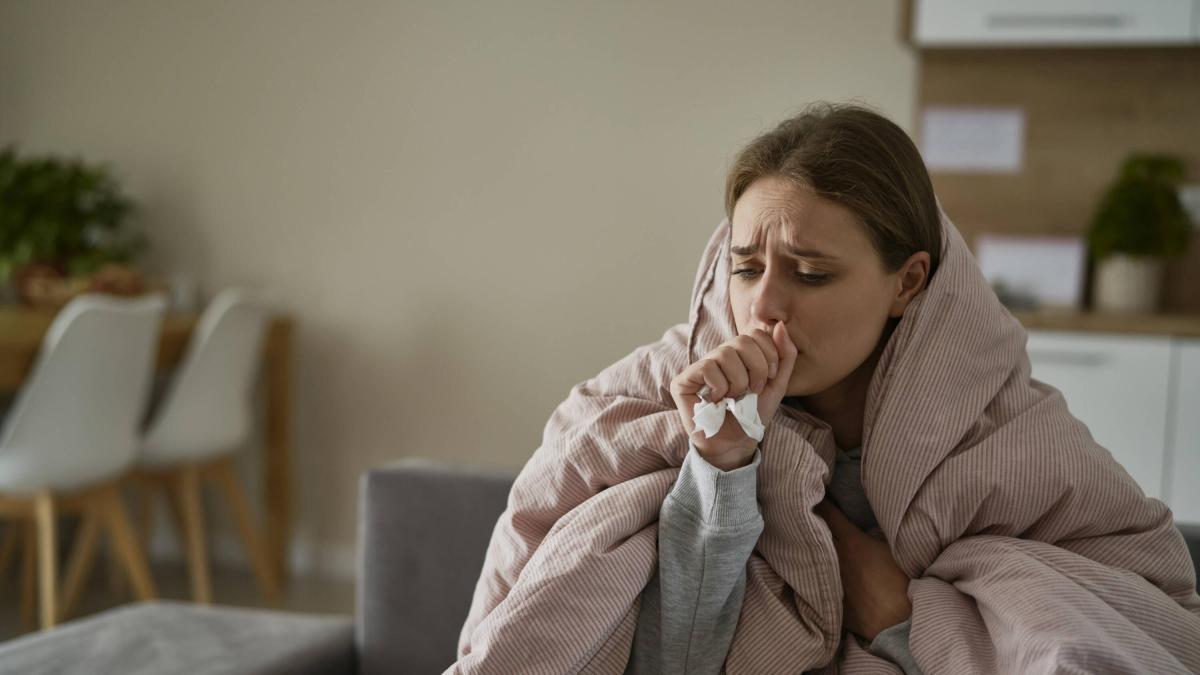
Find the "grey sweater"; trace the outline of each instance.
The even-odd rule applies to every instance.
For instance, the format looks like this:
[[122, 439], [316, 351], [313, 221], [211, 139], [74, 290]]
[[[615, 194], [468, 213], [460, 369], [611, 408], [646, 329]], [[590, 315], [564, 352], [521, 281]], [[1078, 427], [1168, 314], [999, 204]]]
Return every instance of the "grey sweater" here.
[[[764, 527], [756, 497], [757, 469], [761, 459], [758, 449], [749, 465], [727, 472], [712, 466], [691, 445], [676, 482], [659, 512], [659, 568], [643, 591], [637, 627], [626, 674], [720, 673], [734, 633], [745, 590], [745, 564]], [[840, 452], [829, 490], [831, 497], [861, 529], [868, 531], [876, 525], [858, 478], [858, 449], [847, 453]], [[869, 646], [872, 652], [899, 664], [908, 675], [920, 674], [908, 650], [908, 620], [881, 632]]]

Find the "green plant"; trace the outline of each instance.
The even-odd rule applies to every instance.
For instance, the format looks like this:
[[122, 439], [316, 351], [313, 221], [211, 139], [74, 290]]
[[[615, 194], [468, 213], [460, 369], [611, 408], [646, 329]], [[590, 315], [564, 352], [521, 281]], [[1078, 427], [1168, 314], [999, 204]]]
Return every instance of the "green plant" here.
[[1184, 164], [1179, 158], [1167, 155], [1134, 153], [1124, 161], [1117, 180], [1107, 189], [1092, 222], [1088, 235], [1088, 244], [1094, 258], [1101, 259], [1113, 254], [1144, 255], [1166, 257], [1179, 255], [1186, 250], [1191, 232], [1190, 218], [1178, 198], [1178, 184], [1184, 179]]
[[48, 265], [69, 276], [87, 275], [108, 262], [130, 263], [149, 247], [145, 236], [126, 227], [128, 219], [135, 209], [135, 203], [122, 193], [109, 168], [102, 164], [88, 164], [77, 158], [66, 159], [53, 156], [19, 157], [15, 147], [10, 145], [0, 151], [0, 283], [6, 283], [15, 271], [24, 265], [36, 263]]

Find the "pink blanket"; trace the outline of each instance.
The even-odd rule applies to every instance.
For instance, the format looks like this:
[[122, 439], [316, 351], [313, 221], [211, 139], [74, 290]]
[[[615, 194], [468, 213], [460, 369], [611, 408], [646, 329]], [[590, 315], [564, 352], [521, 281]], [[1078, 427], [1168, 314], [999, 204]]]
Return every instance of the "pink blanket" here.
[[[942, 212], [944, 257], [929, 286], [913, 300], [888, 343], [870, 385], [864, 424], [862, 483], [896, 560], [912, 580], [911, 652], [926, 674], [992, 672], [1113, 672], [1180, 673], [1200, 671], [1200, 605], [1193, 566], [1167, 506], [1145, 494], [1069, 410], [1059, 391], [1031, 377], [1024, 329], [997, 301], [956, 228]], [[656, 567], [657, 514], [689, 446], [668, 386], [683, 368], [736, 334], [728, 297], [730, 226], [726, 219], [713, 231], [695, 277], [689, 319], [572, 389], [545, 426], [543, 441], [520, 473], [493, 533], [451, 673], [621, 673], [627, 664], [643, 589]], [[799, 673], [808, 670], [899, 673], [897, 667], [870, 654], [842, 628], [842, 591], [831, 533], [814, 511], [830, 478], [835, 448], [830, 427], [785, 398], [761, 442], [758, 497], [766, 526], [748, 562], [745, 600], [725, 666], [729, 674]]]

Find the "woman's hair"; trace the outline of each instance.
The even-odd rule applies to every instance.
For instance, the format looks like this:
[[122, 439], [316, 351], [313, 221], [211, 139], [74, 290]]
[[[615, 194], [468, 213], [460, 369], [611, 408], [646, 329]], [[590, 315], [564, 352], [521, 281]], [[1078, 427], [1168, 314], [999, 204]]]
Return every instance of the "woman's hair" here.
[[767, 176], [779, 176], [815, 190], [818, 195], [842, 205], [858, 215], [889, 273], [897, 271], [914, 252], [926, 251], [931, 255], [929, 279], [937, 268], [941, 257], [941, 231], [939, 215], [929, 174], [914, 143], [900, 127], [880, 114], [859, 104], [817, 102], [751, 141], [737, 156], [727, 176], [725, 205], [727, 217], [732, 221], [735, 203], [754, 180]]

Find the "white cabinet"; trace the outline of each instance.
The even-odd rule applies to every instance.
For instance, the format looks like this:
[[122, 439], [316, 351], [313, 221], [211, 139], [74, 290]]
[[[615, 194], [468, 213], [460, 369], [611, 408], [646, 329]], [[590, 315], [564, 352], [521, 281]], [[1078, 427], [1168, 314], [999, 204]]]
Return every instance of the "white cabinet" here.
[[1200, 0], [914, 0], [912, 22], [913, 42], [920, 47], [962, 47], [1081, 46], [1194, 45], [1199, 42]]
[[1030, 331], [1027, 347], [1032, 369], [1031, 376], [1053, 386], [1062, 392], [1071, 413], [1085, 424], [1097, 442], [1110, 451], [1150, 497], [1164, 498], [1163, 482], [1171, 376], [1172, 338], [1165, 336], [1134, 336], [1069, 332]]
[[1166, 459], [1166, 502], [1172, 506], [1177, 522], [1200, 523], [1200, 339], [1178, 339], [1174, 344], [1171, 388], [1173, 404], [1170, 409], [1170, 423]]

